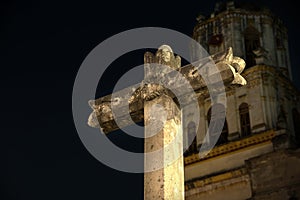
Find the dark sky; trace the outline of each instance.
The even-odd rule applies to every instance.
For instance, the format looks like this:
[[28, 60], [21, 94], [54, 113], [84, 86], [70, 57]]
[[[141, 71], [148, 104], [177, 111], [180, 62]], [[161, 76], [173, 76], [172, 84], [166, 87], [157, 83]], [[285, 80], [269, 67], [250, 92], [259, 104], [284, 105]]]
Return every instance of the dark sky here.
[[[119, 198], [130, 199], [143, 199], [143, 174], [128, 174], [111, 169], [102, 164], [91, 156], [82, 144], [77, 134], [72, 117], [72, 90], [76, 74], [82, 62], [92, 49], [104, 40], [122, 31], [139, 27], [151, 26], [169, 28], [191, 35], [198, 13], [209, 14], [213, 9], [215, 1], [199, 1], [178, 2], [164, 1], [141, 1], [134, 3], [111, 1], [107, 2], [99, 1], [94, 2], [84, 1], [2, 1], [0, 8], [0, 23], [1, 103], [1, 148], [0, 199], [115, 199]], [[297, 7], [285, 0], [271, 1], [263, 0], [258, 4], [267, 6], [284, 21], [289, 30], [290, 47], [293, 77], [298, 88], [300, 88], [299, 73], [299, 61], [298, 57], [300, 49], [299, 34], [297, 16]], [[125, 71], [126, 66], [118, 66], [114, 65], [106, 75], [118, 77]], [[123, 147], [122, 141], [126, 141], [126, 137], [113, 132], [110, 138]], [[103, 91], [109, 91], [115, 80], [111, 78], [106, 78]], [[130, 61], [142, 64], [143, 58], [139, 57], [135, 62], [129, 57], [122, 61]], [[133, 146], [137, 152], [142, 149], [141, 145], [131, 145], [127, 147]]]

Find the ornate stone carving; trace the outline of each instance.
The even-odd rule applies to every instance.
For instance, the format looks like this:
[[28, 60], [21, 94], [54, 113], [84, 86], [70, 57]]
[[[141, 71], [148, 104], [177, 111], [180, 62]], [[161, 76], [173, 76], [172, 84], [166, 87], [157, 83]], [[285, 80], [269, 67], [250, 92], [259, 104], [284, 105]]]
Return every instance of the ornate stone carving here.
[[[150, 52], [146, 52], [144, 56], [145, 68], [145, 78], [138, 88], [134, 87], [127, 88], [117, 92], [113, 96], [114, 100], [111, 95], [106, 96], [90, 102], [90, 105], [93, 110], [88, 121], [88, 125], [92, 127], [97, 127], [101, 126], [103, 132], [107, 133], [118, 129], [111, 108], [112, 104], [120, 111], [117, 117], [118, 119], [119, 117], [123, 126], [130, 125], [131, 121], [138, 122], [143, 120], [144, 101], [149, 101], [164, 94], [173, 98], [175, 102], [177, 97], [170, 91], [168, 87], [163, 87], [163, 85], [172, 86], [174, 90], [179, 91], [184, 103], [188, 104], [192, 99], [186, 91], [186, 88], [183, 79], [189, 82], [195, 93], [198, 98], [203, 96], [208, 97], [212, 93], [218, 93], [222, 88], [217, 87], [216, 81], [221, 81], [215, 77], [220, 74], [223, 82], [226, 87], [232, 84], [239, 84], [244, 85], [247, 81], [239, 74], [244, 70], [245, 62], [240, 58], [233, 56], [232, 48], [229, 48], [225, 51], [206, 58], [198, 62], [196, 67], [191, 64], [183, 67], [180, 67], [181, 60], [179, 56], [175, 56], [171, 48], [166, 45], [162, 45], [155, 54], [155, 55]], [[208, 67], [208, 73], [199, 75], [198, 69], [212, 60], [216, 63], [216, 68], [212, 69]], [[208, 83], [214, 86], [211, 92], [207, 90], [207, 83], [204, 81], [203, 76], [207, 76]], [[128, 111], [128, 105], [132, 120], [123, 119]], [[165, 66], [169, 66], [172, 68], [166, 67], [159, 67], [159, 65]], [[98, 119], [100, 123], [96, 123]], [[157, 70], [154, 68], [158, 66]]]
[[226, 50], [228, 51], [223, 52], [212, 55], [213, 60], [217, 61], [216, 62], [216, 66], [220, 69], [223, 65], [225, 69], [226, 68], [230, 68], [234, 76], [234, 81], [233, 79], [232, 84], [234, 84], [245, 85], [247, 82], [244, 77], [240, 76], [243, 71], [246, 65], [245, 61], [242, 59], [238, 57], [233, 56], [233, 52], [231, 47]]
[[166, 89], [162, 86], [158, 84], [146, 84], [141, 90], [141, 98], [144, 100], [149, 101], [153, 99], [162, 95], [162, 94], [166, 94]]
[[166, 45], [163, 45], [159, 47], [158, 50], [155, 55], [150, 52], [146, 52], [144, 55], [144, 60], [145, 64], [157, 63], [158, 64], [169, 66], [174, 69], [178, 71], [181, 66], [181, 60], [180, 56], [175, 56], [170, 46]]

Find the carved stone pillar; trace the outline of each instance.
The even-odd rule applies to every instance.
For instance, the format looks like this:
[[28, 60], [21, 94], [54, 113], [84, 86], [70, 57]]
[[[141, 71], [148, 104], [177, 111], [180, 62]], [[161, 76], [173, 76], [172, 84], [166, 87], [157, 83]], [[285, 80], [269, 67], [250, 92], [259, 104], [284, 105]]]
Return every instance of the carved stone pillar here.
[[[147, 200], [171, 199], [182, 200], [184, 199], [184, 175], [183, 152], [182, 127], [181, 116], [181, 111], [168, 91], [168, 88], [163, 87], [160, 83], [164, 78], [168, 83], [170, 80], [167, 74], [171, 71], [168, 69], [178, 70], [181, 64], [181, 60], [179, 56], [174, 56], [172, 49], [166, 45], [162, 45], [154, 55], [148, 52], [144, 55], [145, 65], [145, 85], [142, 91], [142, 96], [144, 100], [144, 112], [145, 134], [144, 149], [145, 157], [144, 168], [145, 166], [144, 183], [144, 199]], [[153, 63], [166, 66], [165, 68], [157, 66]]]
[[[144, 109], [144, 119], [146, 127], [145, 132], [145, 166], [146, 170], [153, 170], [144, 174], [144, 199], [147, 200], [171, 199], [182, 200], [184, 199], [184, 169], [183, 158], [182, 135], [181, 114], [180, 110], [171, 97], [164, 94], [156, 98], [145, 102]], [[150, 152], [155, 153], [155, 155], [151, 155]]]

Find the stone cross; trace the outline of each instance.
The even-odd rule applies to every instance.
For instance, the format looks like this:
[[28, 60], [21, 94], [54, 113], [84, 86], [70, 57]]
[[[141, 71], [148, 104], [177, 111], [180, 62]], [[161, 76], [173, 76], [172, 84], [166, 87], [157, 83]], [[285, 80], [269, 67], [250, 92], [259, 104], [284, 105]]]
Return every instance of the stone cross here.
[[[203, 96], [207, 95], [207, 80], [213, 85], [219, 80], [215, 78], [217, 74], [221, 76], [224, 85], [227, 86], [231, 84], [246, 84], [245, 80], [240, 74], [245, 67], [245, 63], [240, 57], [233, 57], [232, 48], [204, 59], [196, 64], [191, 64], [181, 67], [181, 60], [179, 56], [175, 56], [171, 48], [166, 45], [162, 45], [155, 54], [148, 52], [144, 53], [145, 71], [145, 82], [138, 88], [125, 89], [114, 94], [102, 97], [89, 103], [93, 110], [89, 118], [88, 124], [93, 127], [101, 128], [102, 132], [106, 134], [110, 132], [137, 122], [144, 120], [145, 126], [144, 153], [145, 168], [147, 167], [147, 171], [144, 175], [144, 200], [172, 199], [184, 200], [184, 174], [183, 151], [183, 141], [181, 109], [175, 94], [160, 84], [150, 82], [157, 73], [153, 73], [154, 64], [168, 66], [172, 71], [159, 71], [162, 80], [164, 76], [174, 77], [167, 81], [177, 81], [176, 75], [169, 75], [175, 70], [188, 80], [193, 89], [194, 93], [199, 96]], [[196, 72], [201, 65], [205, 64], [204, 60], [208, 60], [213, 61], [216, 65], [217, 71], [209, 72], [204, 76]], [[115, 116], [111, 109], [114, 103], [118, 110], [118, 114]], [[159, 152], [155, 157], [147, 156], [150, 152]], [[130, 115], [132, 120], [128, 120], [125, 116], [127, 111]], [[135, 89], [133, 93], [129, 94], [127, 93]], [[130, 95], [130, 97], [125, 98], [126, 95]], [[162, 113], [165, 117], [161, 117]], [[162, 163], [164, 167], [160, 167]]]

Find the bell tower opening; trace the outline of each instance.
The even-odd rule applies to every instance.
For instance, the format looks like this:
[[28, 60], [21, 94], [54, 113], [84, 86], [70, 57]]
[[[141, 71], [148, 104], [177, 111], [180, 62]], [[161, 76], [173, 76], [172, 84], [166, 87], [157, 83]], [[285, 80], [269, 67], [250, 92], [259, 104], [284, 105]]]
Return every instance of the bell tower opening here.
[[245, 53], [246, 59], [245, 57], [246, 64], [246, 68], [252, 67], [252, 66], [256, 65], [255, 59], [255, 55], [253, 52], [253, 51], [259, 49], [257, 48], [261, 47], [260, 42], [260, 35], [258, 31], [251, 25], [245, 29], [244, 34], [245, 49]]

